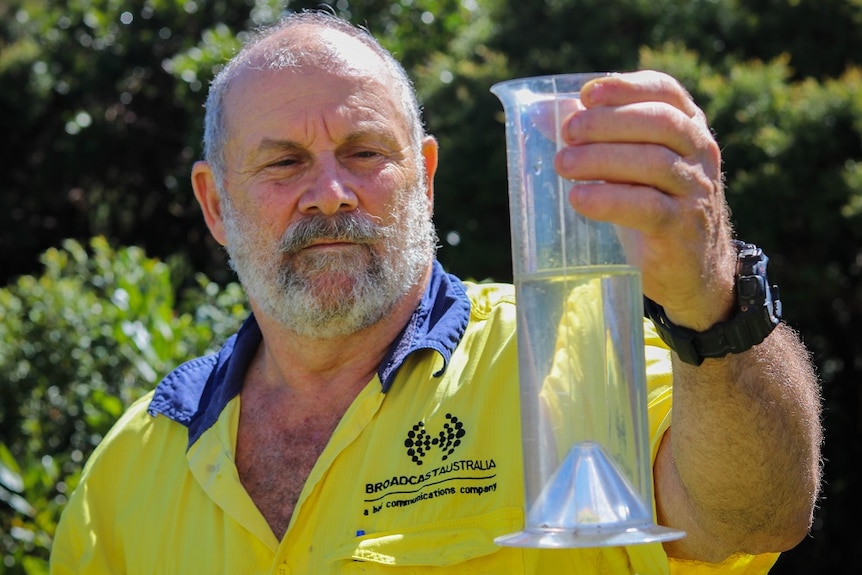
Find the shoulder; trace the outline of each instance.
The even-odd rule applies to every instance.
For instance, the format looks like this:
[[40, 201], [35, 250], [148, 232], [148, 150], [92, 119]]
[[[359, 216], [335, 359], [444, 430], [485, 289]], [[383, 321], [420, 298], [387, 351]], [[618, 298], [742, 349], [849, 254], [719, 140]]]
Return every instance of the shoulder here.
[[[464, 282], [465, 291], [470, 302], [470, 319], [460, 349], [469, 351], [477, 361], [481, 358], [487, 361], [493, 360], [499, 364], [493, 367], [516, 370], [516, 331], [517, 323], [514, 285], [501, 283], [480, 283]], [[480, 353], [480, 350], [486, 350], [491, 353]], [[492, 365], [486, 365], [486, 369], [492, 369]]]
[[514, 316], [515, 304], [515, 290], [513, 285], [504, 283], [479, 283], [464, 281], [465, 290], [471, 304], [471, 315], [473, 319], [485, 320], [494, 315]]
[[51, 573], [117, 573], [123, 569], [130, 547], [125, 544], [132, 541], [137, 546], [151, 543], [157, 535], [152, 530], [142, 529], [142, 525], [156, 516], [179, 508], [169, 490], [184, 494], [187, 490], [177, 489], [177, 478], [186, 479], [186, 449], [189, 429], [163, 415], [152, 415], [148, 411], [154, 392], [150, 392], [129, 406], [89, 457], [80, 478], [64, 508], [54, 538], [51, 555]]
[[148, 410], [155, 392], [150, 392], [133, 403], [118, 420], [96, 448], [88, 460], [83, 472], [82, 481], [88, 481], [117, 483], [118, 474], [133, 478], [141, 475], [136, 468], [141, 465], [151, 466], [153, 459], [142, 454], [155, 450], [161, 451], [172, 446], [176, 450], [185, 450], [188, 434], [187, 428], [167, 418], [152, 414]]
[[65, 522], [81, 527], [82, 522], [95, 532], [102, 532], [113, 524], [117, 510], [127, 506], [134, 501], [142, 501], [155, 485], [169, 483], [175, 475], [184, 471], [186, 458], [185, 453], [188, 441], [188, 428], [164, 416], [149, 414], [148, 408], [154, 394], [150, 392], [133, 403], [118, 420], [90, 455], [64, 511]]

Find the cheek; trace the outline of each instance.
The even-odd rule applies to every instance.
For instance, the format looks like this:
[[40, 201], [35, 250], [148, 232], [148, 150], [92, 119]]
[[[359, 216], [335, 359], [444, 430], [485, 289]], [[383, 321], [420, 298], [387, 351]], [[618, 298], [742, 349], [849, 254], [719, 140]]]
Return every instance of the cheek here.
[[280, 237], [291, 222], [297, 213], [297, 201], [282, 184], [273, 183], [252, 193], [245, 195], [242, 203], [236, 207], [242, 212], [242, 216], [249, 225], [253, 226], [262, 234], [267, 237], [275, 235]]
[[261, 254], [272, 252], [278, 245], [284, 233], [285, 227], [280, 221], [269, 218], [264, 214], [253, 212], [244, 211], [240, 213], [235, 212], [230, 218], [225, 220], [225, 228], [228, 251], [239, 250], [249, 257], [257, 253], [259, 258]]
[[392, 168], [379, 172], [374, 179], [365, 185], [363, 191], [367, 210], [374, 214], [387, 218], [398, 211], [415, 191], [418, 181], [415, 172], [401, 168], [399, 169]]

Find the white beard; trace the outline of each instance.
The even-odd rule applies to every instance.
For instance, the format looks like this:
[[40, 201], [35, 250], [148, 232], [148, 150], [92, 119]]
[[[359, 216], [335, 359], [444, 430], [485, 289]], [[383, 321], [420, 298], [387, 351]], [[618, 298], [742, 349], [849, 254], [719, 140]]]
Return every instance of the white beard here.
[[[293, 224], [280, 239], [266, 238], [253, 221], [235, 210], [222, 193], [226, 246], [231, 265], [249, 297], [257, 306], [260, 313], [272, 318], [286, 329], [304, 336], [323, 339], [349, 335], [376, 323], [422, 278], [435, 253], [437, 238], [429, 216], [421, 178], [417, 185], [397, 193], [393, 205], [400, 206], [392, 224], [380, 226], [369, 217], [355, 211], [339, 213], [333, 216], [309, 216]], [[319, 238], [355, 242], [355, 247], [309, 253], [301, 249]]]

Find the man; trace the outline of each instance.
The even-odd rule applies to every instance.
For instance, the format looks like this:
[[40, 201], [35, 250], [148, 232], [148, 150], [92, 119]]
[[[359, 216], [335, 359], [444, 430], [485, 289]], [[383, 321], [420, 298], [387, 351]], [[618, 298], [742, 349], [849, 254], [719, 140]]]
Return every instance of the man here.
[[[218, 354], [183, 364], [125, 414], [93, 455], [57, 529], [51, 573], [708, 573], [766, 573], [780, 551], [794, 547], [808, 532], [818, 489], [820, 433], [818, 386], [805, 350], [789, 327], [780, 324], [754, 346], [692, 364], [673, 354], [671, 422], [670, 353], [650, 328], [647, 333], [657, 522], [688, 533], [674, 542], [591, 549], [545, 550], [496, 546], [493, 539], [523, 527], [524, 508], [512, 286], [467, 284], [443, 272], [434, 257], [436, 239], [431, 220], [437, 144], [423, 129], [413, 90], [401, 67], [369, 35], [330, 15], [295, 14], [245, 47], [214, 80], [207, 103], [205, 160], [192, 167], [192, 183], [210, 230], [228, 252], [254, 313]], [[644, 294], [663, 308], [662, 321], [702, 333], [735, 315], [736, 254], [721, 185], [719, 150], [701, 113], [677, 82], [661, 74], [645, 72], [602, 78], [583, 90], [584, 110], [566, 119], [562, 128], [568, 146], [555, 159], [563, 177], [609, 183], [578, 186], [571, 194], [572, 207], [585, 215], [627, 227], [626, 243], [643, 274]]]

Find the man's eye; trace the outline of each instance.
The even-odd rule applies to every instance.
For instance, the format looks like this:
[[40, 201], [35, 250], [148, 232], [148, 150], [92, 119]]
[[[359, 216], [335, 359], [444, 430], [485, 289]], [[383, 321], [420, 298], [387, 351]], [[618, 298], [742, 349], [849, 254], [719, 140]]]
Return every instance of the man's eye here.
[[363, 150], [355, 153], [354, 156], [360, 158], [372, 158], [377, 157], [380, 155], [378, 152], [370, 150]]
[[298, 160], [295, 158], [284, 158], [273, 162], [268, 166], [273, 167], [289, 167], [294, 165], [298, 163]]

